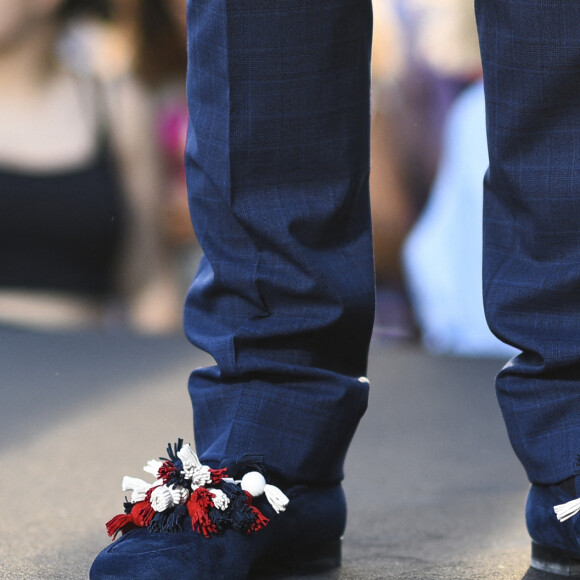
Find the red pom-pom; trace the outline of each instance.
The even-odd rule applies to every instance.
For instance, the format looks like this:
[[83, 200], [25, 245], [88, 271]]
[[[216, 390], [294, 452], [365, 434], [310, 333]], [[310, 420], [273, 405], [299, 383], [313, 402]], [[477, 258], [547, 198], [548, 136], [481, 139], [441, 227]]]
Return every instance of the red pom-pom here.
[[191, 495], [187, 503], [188, 510], [191, 520], [193, 530], [204, 535], [207, 539], [212, 534], [217, 533], [218, 529], [209, 517], [209, 510], [214, 507], [212, 499], [215, 496], [205, 488], [199, 486]]

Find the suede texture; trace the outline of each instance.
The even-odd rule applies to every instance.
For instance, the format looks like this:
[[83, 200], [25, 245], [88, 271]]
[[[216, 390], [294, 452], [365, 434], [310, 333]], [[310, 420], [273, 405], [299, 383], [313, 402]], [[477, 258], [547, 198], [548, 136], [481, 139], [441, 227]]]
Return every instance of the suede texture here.
[[526, 522], [529, 534], [533, 541], [545, 547], [560, 550], [580, 560], [580, 545], [578, 540], [580, 536], [580, 517], [577, 515], [563, 522], [559, 522], [554, 511], [554, 506], [568, 502], [575, 498], [565, 493], [558, 485], [548, 486], [532, 485], [528, 497], [526, 505]]
[[264, 563], [278, 562], [281, 568], [291, 573], [309, 563], [303, 559], [315, 560], [318, 553], [322, 554], [332, 545], [338, 542], [343, 534], [346, 522], [346, 504], [342, 487], [336, 486], [315, 488], [298, 486], [285, 491], [290, 500], [286, 511], [277, 515], [262, 497], [254, 503], [271, 522], [256, 534], [243, 535], [232, 530], [207, 538], [191, 530], [188, 520], [185, 532], [177, 534], [152, 533], [144, 528], [134, 530], [124, 535], [100, 553], [91, 567], [90, 580], [168, 580], [190, 580], [211, 578], [217, 580], [243, 580]]

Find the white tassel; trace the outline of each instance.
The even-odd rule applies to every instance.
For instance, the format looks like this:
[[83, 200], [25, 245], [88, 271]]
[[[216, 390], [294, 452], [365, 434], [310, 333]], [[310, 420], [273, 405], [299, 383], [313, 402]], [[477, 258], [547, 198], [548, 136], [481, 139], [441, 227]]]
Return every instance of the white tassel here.
[[554, 510], [556, 514], [559, 521], [562, 522], [572, 517], [580, 512], [580, 498], [569, 501], [570, 502], [554, 506]]
[[163, 512], [168, 508], [174, 506], [173, 497], [170, 489], [165, 486], [161, 486], [154, 489], [151, 494], [150, 500], [152, 509], [158, 512]]
[[182, 462], [184, 467], [184, 470], [188, 472], [192, 472], [202, 466], [202, 465], [197, 456], [194, 452], [189, 444], [185, 444], [177, 453], [177, 455]]
[[163, 462], [156, 460], [153, 459], [148, 461], [147, 465], [143, 467], [144, 471], [151, 474], [152, 475], [157, 479], [159, 470], [163, 464]]
[[185, 469], [181, 472], [185, 475], [186, 479], [191, 479], [191, 485], [192, 489], [196, 489], [204, 486], [211, 482], [212, 478], [211, 479], [210, 466], [200, 465], [199, 467], [190, 469], [190, 468]]
[[175, 505], [181, 505], [186, 503], [189, 498], [190, 494], [186, 488], [182, 486], [176, 486], [172, 488], [169, 488]]
[[222, 511], [226, 510], [230, 503], [228, 496], [222, 491], [214, 488], [208, 488], [208, 490], [213, 496], [212, 501], [215, 507], [216, 508]]
[[275, 486], [268, 484], [266, 484], [264, 488], [264, 492], [268, 501], [274, 510], [279, 513], [285, 510], [289, 502], [288, 498], [280, 489]]
[[122, 482], [122, 491], [132, 491], [131, 503], [136, 503], [144, 500], [148, 491], [152, 488], [162, 484], [163, 480], [158, 480], [152, 484], [149, 483], [141, 479], [128, 476], [124, 476]]
[[241, 489], [250, 493], [253, 497], [257, 497], [263, 494], [265, 494], [268, 501], [274, 510], [278, 513], [285, 511], [290, 499], [277, 487], [266, 483], [265, 479], [261, 473], [254, 471], [244, 475], [240, 483]]

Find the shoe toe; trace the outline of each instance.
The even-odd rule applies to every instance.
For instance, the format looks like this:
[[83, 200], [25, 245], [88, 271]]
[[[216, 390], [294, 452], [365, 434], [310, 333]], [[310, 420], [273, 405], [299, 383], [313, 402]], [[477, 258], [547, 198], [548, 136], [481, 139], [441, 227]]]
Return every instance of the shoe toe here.
[[191, 580], [204, 578], [236, 580], [247, 577], [249, 565], [239, 553], [243, 548], [245, 538], [232, 532], [227, 532], [222, 535], [206, 538], [192, 531], [187, 531], [176, 534], [166, 534], [152, 533], [145, 529], [137, 529], [126, 534], [102, 551], [94, 561], [90, 571], [90, 580], [135, 580]]

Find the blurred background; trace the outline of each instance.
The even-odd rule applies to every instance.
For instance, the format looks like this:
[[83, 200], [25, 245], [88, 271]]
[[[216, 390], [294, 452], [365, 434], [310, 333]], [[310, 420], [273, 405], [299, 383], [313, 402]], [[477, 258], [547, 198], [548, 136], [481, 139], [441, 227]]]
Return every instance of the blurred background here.
[[[0, 4], [0, 298], [0, 324], [40, 329], [126, 328], [146, 334], [181, 333], [181, 307], [200, 255], [187, 208], [183, 157], [187, 119], [184, 83], [186, 67], [185, 0], [3, 0]], [[429, 352], [489, 356], [509, 354], [510, 350], [490, 335], [484, 320], [480, 287], [482, 181], [487, 162], [481, 71], [472, 3], [465, 0], [374, 0], [375, 20], [373, 65], [371, 194], [378, 294], [375, 336], [384, 341], [419, 341]]]

